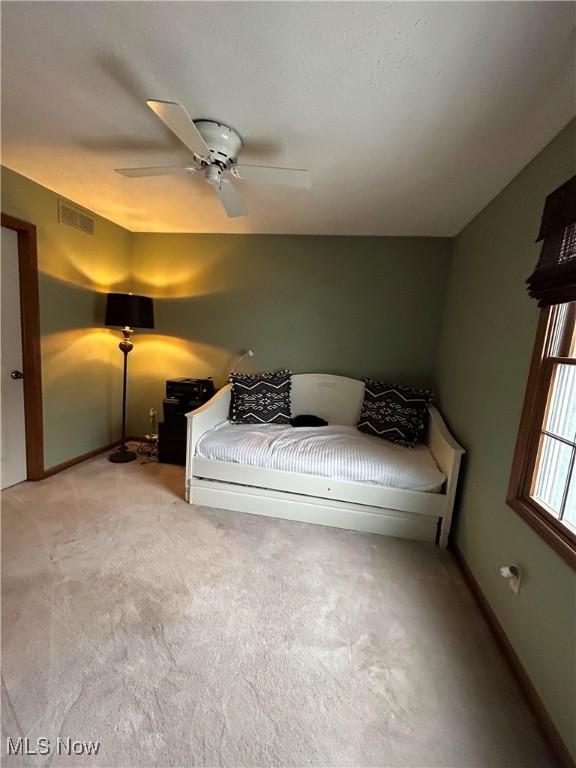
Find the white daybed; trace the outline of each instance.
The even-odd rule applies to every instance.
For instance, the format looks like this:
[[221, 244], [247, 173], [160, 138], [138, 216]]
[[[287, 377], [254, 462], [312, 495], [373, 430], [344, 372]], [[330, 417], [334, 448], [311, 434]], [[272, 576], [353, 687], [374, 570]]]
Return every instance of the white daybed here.
[[[217, 392], [210, 401], [187, 415], [188, 421], [186, 477], [186, 499], [189, 503], [373, 533], [437, 542], [443, 547], [447, 546], [461, 457], [464, 451], [449, 432], [438, 410], [430, 405], [426, 445], [445, 478], [439, 493], [390, 487], [370, 482], [358, 482], [198, 456], [198, 443], [207, 433], [228, 421], [231, 387], [230, 383]], [[292, 415], [311, 414], [322, 417], [331, 425], [355, 425], [358, 420], [364, 392], [364, 382], [350, 378], [325, 374], [294, 374], [292, 378], [291, 403]]]

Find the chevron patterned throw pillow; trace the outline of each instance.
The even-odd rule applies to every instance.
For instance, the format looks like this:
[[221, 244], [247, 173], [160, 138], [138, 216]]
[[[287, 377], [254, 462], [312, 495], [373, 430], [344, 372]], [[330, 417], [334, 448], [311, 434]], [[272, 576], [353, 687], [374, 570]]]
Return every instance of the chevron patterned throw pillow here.
[[429, 404], [434, 398], [430, 392], [399, 385], [390, 385], [366, 377], [364, 396], [360, 417], [357, 426], [361, 431], [381, 437], [401, 446], [413, 447], [423, 439]]
[[289, 423], [291, 415], [290, 411], [291, 371], [281, 369], [281, 371], [251, 375], [234, 373], [230, 377], [232, 388], [229, 418], [230, 422], [254, 424], [264, 423], [285, 424]]

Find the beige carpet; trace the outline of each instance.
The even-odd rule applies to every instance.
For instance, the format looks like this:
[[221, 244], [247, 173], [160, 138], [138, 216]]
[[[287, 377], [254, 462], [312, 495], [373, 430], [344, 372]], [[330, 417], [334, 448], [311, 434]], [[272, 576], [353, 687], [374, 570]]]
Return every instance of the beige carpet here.
[[235, 513], [189, 507], [180, 499], [184, 471], [167, 465], [112, 465], [101, 457], [45, 481], [20, 485], [3, 493], [3, 588], [2, 755], [6, 754], [6, 737], [29, 736], [31, 749], [39, 737], [50, 739], [54, 751], [60, 739], [101, 741], [98, 756], [52, 755], [4, 758], [3, 765], [160, 766], [366, 766], [548, 768], [555, 765], [450, 556], [427, 545]]

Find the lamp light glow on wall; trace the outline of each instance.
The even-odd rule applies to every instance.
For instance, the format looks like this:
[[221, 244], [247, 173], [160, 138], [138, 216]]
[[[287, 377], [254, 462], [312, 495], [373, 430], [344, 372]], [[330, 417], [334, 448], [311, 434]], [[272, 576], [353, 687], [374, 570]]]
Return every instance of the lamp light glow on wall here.
[[128, 354], [133, 348], [131, 337], [135, 328], [141, 328], [154, 329], [154, 321], [153, 301], [151, 298], [132, 294], [108, 293], [107, 297], [105, 319], [105, 326], [120, 327], [124, 336], [118, 347], [124, 355], [123, 374], [122, 423], [122, 436], [120, 449], [109, 456], [109, 460], [114, 463], [122, 463], [131, 461], [136, 458], [136, 453], [128, 450], [126, 443], [126, 411], [127, 389], [127, 362]]

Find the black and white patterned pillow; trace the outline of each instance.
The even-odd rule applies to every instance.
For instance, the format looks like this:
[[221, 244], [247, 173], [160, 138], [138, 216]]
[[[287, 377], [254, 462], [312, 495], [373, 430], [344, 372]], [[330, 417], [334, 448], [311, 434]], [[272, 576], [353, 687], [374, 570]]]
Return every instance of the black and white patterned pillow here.
[[290, 399], [291, 385], [291, 371], [283, 370], [276, 372], [250, 375], [235, 373], [231, 374], [230, 379], [232, 386], [229, 420], [233, 423], [244, 423], [253, 424], [264, 423], [285, 424], [289, 423], [291, 415], [291, 403]]
[[364, 396], [360, 417], [357, 426], [360, 431], [379, 436], [401, 446], [412, 447], [422, 440], [426, 424], [429, 404], [433, 398], [432, 393], [400, 385], [390, 385], [366, 377]]

